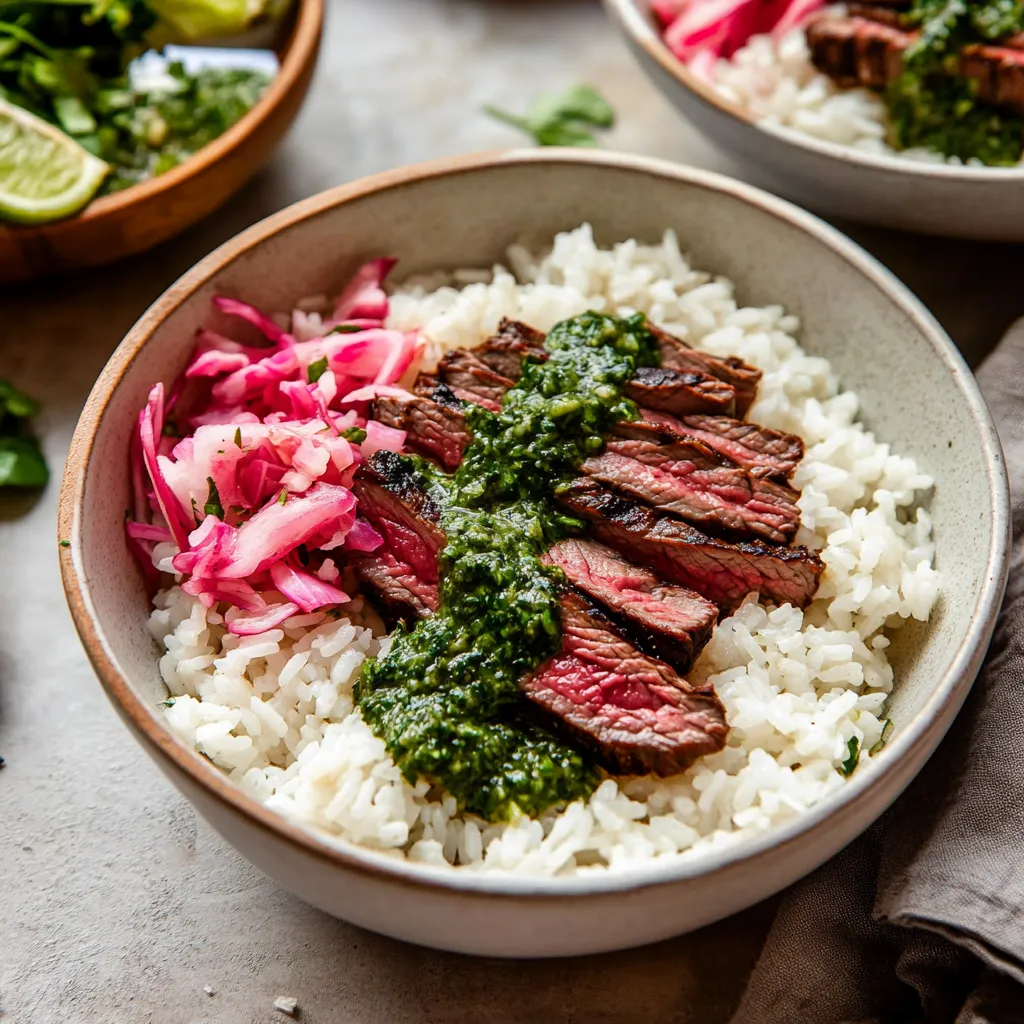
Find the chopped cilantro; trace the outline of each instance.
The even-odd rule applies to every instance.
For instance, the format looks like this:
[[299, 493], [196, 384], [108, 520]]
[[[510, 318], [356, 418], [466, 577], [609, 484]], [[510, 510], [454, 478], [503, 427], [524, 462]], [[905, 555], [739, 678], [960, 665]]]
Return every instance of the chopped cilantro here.
[[278, 499], [278, 504], [282, 505], [282, 506], [286, 504], [288, 492], [286, 487], [281, 492]]
[[309, 383], [316, 383], [320, 378], [328, 369], [328, 361], [326, 357], [323, 357], [310, 363], [307, 368], [307, 375]]
[[879, 739], [869, 750], [869, 755], [873, 755], [885, 746], [893, 729], [893, 724], [891, 720], [887, 719], [883, 719], [881, 723], [882, 727], [881, 735]]
[[70, 541], [66, 539], [61, 539], [59, 543], [62, 548], [66, 548], [70, 547]]
[[336, 334], [357, 333], [363, 330], [361, 326], [354, 324], [337, 324], [327, 332], [327, 335]]
[[366, 429], [355, 427], [351, 427], [341, 431], [341, 436], [352, 443], [361, 444], [365, 441], [367, 434]]
[[607, 129], [613, 126], [615, 118], [614, 110], [594, 88], [588, 85], [576, 85], [562, 92], [544, 93], [534, 99], [525, 115], [517, 115], [489, 105], [483, 107], [486, 113], [519, 129], [532, 137], [540, 146], [563, 146], [592, 147], [598, 144], [591, 128]]
[[208, 477], [209, 492], [204, 508], [205, 515], [215, 515], [223, 520], [224, 512], [216, 485], [212, 477]]
[[242, 434], [239, 426], [236, 430], [234, 437], [234, 444], [239, 448], [243, 448]]
[[852, 736], [847, 745], [848, 757], [841, 764], [839, 770], [843, 776], [848, 777], [852, 774], [858, 765], [859, 761], [860, 747], [860, 739], [856, 736]]

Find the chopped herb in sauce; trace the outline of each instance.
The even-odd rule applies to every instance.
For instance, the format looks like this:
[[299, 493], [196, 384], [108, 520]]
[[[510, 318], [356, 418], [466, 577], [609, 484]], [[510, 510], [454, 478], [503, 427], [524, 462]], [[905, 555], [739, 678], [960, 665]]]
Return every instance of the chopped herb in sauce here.
[[219, 494], [215, 483], [212, 477], [207, 477], [209, 490], [207, 500], [204, 506], [204, 513], [207, 515], [215, 515], [222, 519], [224, 518], [224, 510], [221, 504]]
[[309, 383], [316, 383], [320, 378], [328, 369], [328, 361], [326, 357], [323, 357], [308, 364], [307, 371], [307, 378]]
[[849, 777], [858, 766], [860, 753], [860, 740], [857, 736], [853, 736], [849, 741], [847, 747], [848, 756], [841, 764], [839, 770], [844, 777]]
[[1017, 165], [1024, 150], [1024, 119], [1018, 113], [979, 101], [977, 83], [959, 74], [959, 55], [965, 46], [993, 42], [1024, 29], [1024, 4], [1008, 0], [978, 3], [967, 0], [916, 0], [904, 18], [907, 28], [919, 30], [916, 38], [903, 54], [903, 72], [887, 87], [886, 96], [894, 144], [899, 148], [924, 147], [964, 160], [975, 159], [992, 166]]
[[551, 496], [587, 457], [600, 449], [610, 424], [636, 414], [635, 406], [622, 397], [621, 387], [639, 365], [656, 365], [656, 343], [641, 315], [622, 319], [589, 312], [555, 326], [544, 345], [551, 357], [544, 363], [526, 363], [519, 384], [507, 393], [501, 413], [466, 407], [474, 437], [457, 472], [449, 477], [421, 460], [406, 459], [434, 500], [447, 542], [440, 555], [440, 608], [437, 614], [396, 635], [389, 653], [363, 671], [357, 695], [365, 721], [382, 737], [407, 779], [425, 778], [443, 785], [463, 809], [491, 820], [513, 817], [517, 809], [530, 815], [590, 794], [600, 778], [588, 754], [531, 719], [518, 683], [559, 649], [561, 636], [559, 604], [560, 572], [541, 564], [538, 557], [574, 523], [557, 510]]

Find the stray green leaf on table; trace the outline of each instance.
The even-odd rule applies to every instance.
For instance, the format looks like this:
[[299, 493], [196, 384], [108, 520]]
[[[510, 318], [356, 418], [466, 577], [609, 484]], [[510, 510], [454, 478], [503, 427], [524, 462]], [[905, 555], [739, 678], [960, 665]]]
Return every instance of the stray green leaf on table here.
[[561, 92], [543, 93], [534, 99], [525, 115], [516, 115], [490, 105], [484, 108], [489, 115], [522, 130], [542, 146], [597, 146], [597, 140], [592, 129], [607, 129], [613, 126], [615, 119], [614, 110], [595, 88], [588, 85], [577, 85]]
[[31, 488], [41, 488], [48, 482], [49, 472], [38, 441], [30, 431], [28, 420], [38, 412], [38, 404], [30, 397], [19, 391], [6, 381], [0, 379], [0, 487]]

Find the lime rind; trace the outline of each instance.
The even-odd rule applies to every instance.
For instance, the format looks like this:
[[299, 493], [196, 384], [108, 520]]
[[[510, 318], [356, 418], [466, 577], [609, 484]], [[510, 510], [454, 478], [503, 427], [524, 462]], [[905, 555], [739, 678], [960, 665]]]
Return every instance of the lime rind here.
[[87, 151], [61, 130], [21, 108], [0, 99], [0, 219], [26, 224], [39, 224], [69, 216], [79, 211], [92, 199], [110, 169], [107, 164]]

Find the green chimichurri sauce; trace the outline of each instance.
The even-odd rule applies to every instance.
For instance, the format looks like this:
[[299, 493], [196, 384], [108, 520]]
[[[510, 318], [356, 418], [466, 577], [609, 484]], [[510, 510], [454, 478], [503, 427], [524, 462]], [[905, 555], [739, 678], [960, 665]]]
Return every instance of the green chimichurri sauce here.
[[973, 158], [994, 166], [1018, 164], [1024, 147], [1024, 119], [1019, 114], [982, 103], [977, 98], [977, 84], [959, 75], [959, 53], [967, 45], [991, 43], [1024, 28], [1024, 4], [1015, 0], [995, 0], [979, 3], [968, 0], [915, 0], [905, 19], [908, 28], [919, 28], [919, 36], [903, 55], [904, 72], [885, 90], [894, 144], [899, 148], [921, 146], [964, 160]]
[[499, 415], [474, 407], [465, 409], [475, 437], [456, 473], [450, 477], [417, 461], [415, 465], [443, 509], [440, 522], [448, 540], [440, 555], [440, 612], [396, 636], [388, 654], [364, 670], [356, 695], [364, 718], [384, 742], [409, 781], [422, 777], [444, 786], [462, 808], [490, 820], [510, 817], [518, 809], [529, 814], [590, 794], [600, 777], [587, 754], [533, 720], [518, 685], [521, 679], [558, 650], [560, 644], [559, 571], [540, 564], [539, 555], [576, 523], [558, 510], [551, 497], [586, 457], [600, 449], [610, 424], [636, 414], [634, 405], [622, 397], [621, 386], [638, 366], [657, 365], [657, 345], [642, 315], [619, 319], [591, 312], [557, 324], [546, 338], [547, 362], [526, 362], [520, 383], [507, 394]]

